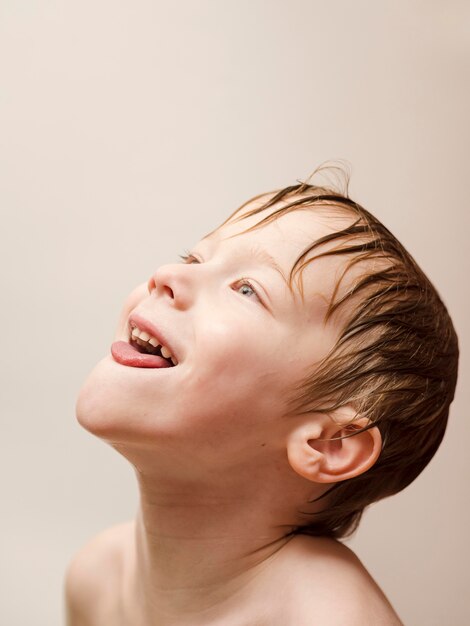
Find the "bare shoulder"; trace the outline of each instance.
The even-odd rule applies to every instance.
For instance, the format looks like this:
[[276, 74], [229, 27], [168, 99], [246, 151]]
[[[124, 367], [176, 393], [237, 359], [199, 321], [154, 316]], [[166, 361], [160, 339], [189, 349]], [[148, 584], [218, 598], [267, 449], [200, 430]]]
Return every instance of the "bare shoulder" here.
[[112, 527], [101, 532], [90, 540], [74, 555], [67, 568], [65, 575], [64, 586], [67, 621], [67, 626], [93, 626], [98, 615], [104, 615], [111, 610], [110, 601], [116, 595], [112, 593], [119, 584], [122, 571], [122, 565], [123, 547], [129, 539], [133, 532], [134, 522], [127, 522]]
[[290, 542], [288, 559], [292, 589], [290, 594], [294, 611], [293, 623], [303, 626], [320, 623], [324, 626], [404, 626], [383, 592], [353, 551], [340, 542], [332, 539], [299, 535]]

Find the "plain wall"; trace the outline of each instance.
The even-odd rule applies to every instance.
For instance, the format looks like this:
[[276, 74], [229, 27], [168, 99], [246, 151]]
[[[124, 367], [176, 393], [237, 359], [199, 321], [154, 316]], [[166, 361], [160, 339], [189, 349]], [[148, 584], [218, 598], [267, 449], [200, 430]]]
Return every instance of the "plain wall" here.
[[470, 433], [467, 406], [469, 402], [469, 211], [470, 11], [466, 1], [405, 1], [209, 0], [170, 2], [142, 0], [0, 1], [0, 181], [2, 301], [1, 392], [2, 456], [0, 622], [12, 626], [54, 626], [62, 623], [62, 578], [71, 555], [97, 531], [134, 516], [138, 496], [132, 468], [110, 448], [81, 429], [73, 418], [78, 389], [93, 365], [107, 353], [123, 297], [162, 263], [174, 260], [250, 196], [294, 183], [327, 159], [345, 159], [351, 167], [350, 195], [379, 217], [406, 246], [436, 286], [454, 318], [462, 352], [458, 388], [444, 442], [425, 472], [403, 493], [370, 507], [351, 545], [383, 589], [406, 624], [417, 626], [463, 626], [470, 623], [468, 600]]

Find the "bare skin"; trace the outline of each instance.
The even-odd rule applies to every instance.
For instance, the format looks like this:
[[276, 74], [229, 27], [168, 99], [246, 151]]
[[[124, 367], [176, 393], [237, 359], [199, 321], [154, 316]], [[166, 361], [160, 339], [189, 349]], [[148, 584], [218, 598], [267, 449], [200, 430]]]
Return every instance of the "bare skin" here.
[[[237, 585], [232, 597], [214, 605], [208, 600], [205, 607], [185, 615], [172, 615], [169, 611], [153, 609], [151, 617], [147, 620], [141, 593], [126, 593], [126, 582], [131, 586], [136, 536], [136, 523], [132, 521], [106, 530], [91, 541], [77, 554], [67, 573], [66, 588], [68, 626], [100, 626], [107, 623], [116, 626], [143, 626], [148, 624], [167, 626], [291, 626], [400, 626], [402, 623], [383, 593], [351, 550], [337, 541], [300, 535], [294, 537], [262, 564], [247, 583]], [[203, 595], [209, 590], [201, 589]]]
[[[307, 242], [337, 228], [337, 221], [299, 211], [259, 230], [231, 238], [251, 224], [227, 224], [212, 238], [199, 242], [189, 263], [159, 267], [147, 285], [134, 290], [125, 305], [116, 338], [126, 342], [130, 312], [150, 320], [170, 338], [169, 344], [179, 363], [175, 368], [149, 369], [125, 366], [108, 357], [99, 362], [82, 389], [77, 406], [78, 421], [88, 430], [108, 442], [134, 465], [140, 492], [140, 506], [135, 522], [118, 526], [99, 535], [76, 556], [67, 573], [66, 590], [69, 626], [112, 624], [116, 626], [212, 626], [395, 625], [401, 623], [381, 591], [352, 552], [337, 541], [293, 534], [323, 503], [305, 504], [322, 494], [332, 483], [363, 473], [377, 460], [382, 441], [376, 427], [340, 441], [329, 440], [345, 434], [355, 416], [346, 405], [332, 415], [287, 415], [286, 396], [292, 388], [331, 347], [339, 327], [323, 325], [322, 320], [338, 267], [328, 259], [305, 272], [304, 285], [309, 297], [306, 304], [290, 294], [283, 279]], [[266, 252], [275, 258], [277, 270], [265, 263]]]

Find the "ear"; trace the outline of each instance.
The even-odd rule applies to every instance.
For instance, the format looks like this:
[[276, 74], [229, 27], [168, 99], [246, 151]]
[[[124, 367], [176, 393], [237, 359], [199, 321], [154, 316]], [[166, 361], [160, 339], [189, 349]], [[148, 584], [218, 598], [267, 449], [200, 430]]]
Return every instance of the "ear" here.
[[369, 421], [365, 418], [354, 419], [356, 413], [351, 406], [344, 406], [329, 415], [321, 414], [316, 414], [290, 433], [287, 442], [287, 454], [290, 465], [299, 475], [313, 482], [322, 483], [330, 483], [342, 481], [364, 473], [376, 462], [380, 454], [382, 446], [382, 438], [379, 430], [376, 426], [352, 436], [351, 434], [366, 426]]

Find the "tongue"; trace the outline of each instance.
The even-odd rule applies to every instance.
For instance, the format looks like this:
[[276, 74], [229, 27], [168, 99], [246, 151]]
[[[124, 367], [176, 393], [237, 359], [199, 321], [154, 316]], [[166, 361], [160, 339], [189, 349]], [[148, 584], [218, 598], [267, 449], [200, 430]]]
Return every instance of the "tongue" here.
[[171, 367], [167, 360], [160, 356], [143, 353], [140, 353], [135, 347], [124, 341], [117, 341], [112, 344], [111, 351], [114, 360], [123, 365], [142, 368], [160, 368]]

